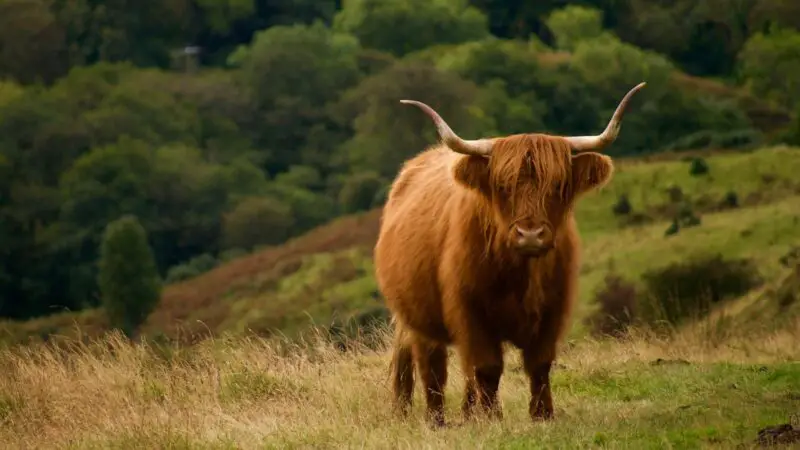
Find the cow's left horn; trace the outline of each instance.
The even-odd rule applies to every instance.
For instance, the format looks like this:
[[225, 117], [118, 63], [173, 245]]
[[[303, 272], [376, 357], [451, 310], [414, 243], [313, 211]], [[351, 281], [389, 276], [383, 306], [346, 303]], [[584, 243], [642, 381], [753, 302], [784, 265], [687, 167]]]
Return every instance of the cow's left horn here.
[[456, 135], [445, 121], [441, 118], [439, 114], [429, 106], [421, 102], [413, 100], [399, 100], [404, 104], [411, 104], [416, 106], [423, 110], [434, 122], [437, 128], [439, 136], [448, 147], [455, 152], [467, 155], [474, 155], [487, 157], [491, 154], [493, 143], [493, 139], [465, 140]]
[[630, 90], [623, 98], [620, 102], [606, 128], [600, 135], [594, 136], [583, 136], [565, 137], [574, 151], [600, 151], [615, 141], [618, 135], [621, 125], [622, 116], [632, 95], [647, 84], [642, 82]]

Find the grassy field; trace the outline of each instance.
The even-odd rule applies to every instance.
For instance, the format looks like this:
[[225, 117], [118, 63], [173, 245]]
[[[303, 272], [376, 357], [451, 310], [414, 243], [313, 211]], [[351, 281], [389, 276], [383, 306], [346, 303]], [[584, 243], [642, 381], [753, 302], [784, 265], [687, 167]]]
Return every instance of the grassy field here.
[[[777, 260], [793, 247], [800, 246], [800, 178], [800, 148], [777, 147], [748, 152], [719, 152], [707, 157], [710, 173], [699, 176], [689, 175], [690, 162], [674, 156], [650, 161], [620, 160], [613, 181], [602, 191], [588, 195], [578, 206], [577, 214], [584, 245], [581, 297], [577, 311], [579, 319], [593, 311], [592, 296], [609, 272], [618, 273], [637, 284], [642, 273], [692, 256], [716, 254], [752, 259], [768, 285], [784, 273]], [[313, 324], [324, 326], [382, 304], [374, 282], [371, 254], [378, 230], [379, 210], [342, 218], [281, 246], [266, 249], [223, 265], [196, 278], [168, 286], [156, 311], [152, 314], [143, 330], [147, 336], [165, 335], [191, 341], [209, 334], [252, 331], [262, 333], [273, 331], [293, 335]], [[54, 334], [72, 337], [100, 335], [107, 327], [101, 311], [91, 310], [78, 313], [64, 313], [23, 323], [0, 322], [0, 340], [13, 343]], [[701, 226], [681, 229], [677, 235], [664, 236], [673, 214], [684, 203], [688, 203], [701, 220]], [[634, 210], [626, 217], [615, 216], [611, 209], [621, 194], [627, 195]], [[738, 208], [724, 207], [723, 200], [730, 191], [737, 193]], [[675, 187], [680, 187], [682, 199], [676, 203], [668, 192]], [[578, 337], [585, 331], [578, 319], [572, 335]]]
[[[754, 447], [760, 428], [795, 421], [800, 413], [800, 271], [782, 266], [779, 259], [800, 245], [800, 150], [781, 147], [746, 153], [720, 153], [708, 157], [710, 173], [691, 177], [687, 160], [667, 159], [619, 162], [616, 178], [606, 189], [581, 202], [578, 213], [584, 243], [581, 297], [568, 340], [559, 356], [553, 378], [556, 421], [533, 425], [527, 415], [528, 387], [516, 352], [509, 352], [500, 391], [505, 418], [499, 422], [461, 423], [459, 410], [463, 380], [455, 358], [451, 359], [446, 411], [453, 427], [435, 432], [423, 423], [421, 390], [417, 387], [413, 417], [406, 423], [391, 415], [386, 330], [378, 348], [343, 352], [325, 338], [301, 342], [252, 335], [274, 329], [291, 337], [314, 323], [323, 328], [332, 321], [381, 305], [372, 274], [371, 250], [377, 234], [379, 210], [340, 219], [288, 243], [240, 258], [196, 278], [166, 287], [161, 303], [144, 328], [144, 336], [162, 343], [130, 344], [113, 335], [104, 335], [107, 326], [100, 310], [61, 314], [22, 323], [0, 322], [1, 343], [11, 344], [42, 337], [61, 344], [0, 345], [0, 440], [6, 448], [126, 449], [131, 448], [280, 448], [715, 448]], [[643, 273], [699, 254], [752, 259], [765, 283], [740, 298], [717, 307], [708, 318], [678, 326], [666, 337], [636, 329], [626, 340], [591, 339], [582, 320], [593, 311], [592, 296], [607, 274], [614, 272], [637, 284]], [[701, 224], [664, 236], [676, 204], [667, 192], [674, 185], [681, 187], [684, 199], [701, 218]], [[621, 194], [629, 195], [637, 221], [613, 215], [611, 208]], [[739, 207], [722, 207], [721, 200], [731, 189], [739, 195]]]
[[412, 416], [406, 423], [391, 415], [388, 378], [389, 354], [382, 348], [342, 353], [324, 342], [308, 342], [303, 347], [251, 338], [213, 339], [190, 348], [134, 346], [112, 336], [91, 345], [77, 344], [67, 351], [37, 345], [0, 351], [4, 375], [0, 380], [0, 441], [8, 448], [128, 449], [135, 448], [207, 449], [378, 448], [635, 448], [753, 448], [759, 429], [792, 421], [800, 411], [800, 321], [779, 329], [765, 327], [758, 333], [720, 334], [718, 325], [695, 326], [667, 339], [637, 334], [623, 342], [582, 339], [567, 342], [554, 370], [553, 385], [556, 419], [546, 424], [532, 424], [527, 414], [528, 388], [516, 352], [509, 352], [499, 393], [505, 417], [499, 422], [480, 420], [464, 424], [459, 414], [463, 378], [456, 362], [451, 362], [446, 397], [448, 419], [453, 427], [435, 432], [423, 423], [421, 388], [417, 387]]

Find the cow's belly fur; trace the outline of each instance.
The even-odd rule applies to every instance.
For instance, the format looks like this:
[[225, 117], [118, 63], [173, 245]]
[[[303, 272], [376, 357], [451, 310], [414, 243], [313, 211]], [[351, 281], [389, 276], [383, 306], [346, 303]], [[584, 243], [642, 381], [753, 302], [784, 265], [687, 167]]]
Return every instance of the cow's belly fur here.
[[[437, 342], [450, 343], [458, 339], [457, 333], [463, 324], [458, 320], [468, 314], [470, 331], [481, 331], [499, 341], [510, 342], [521, 348], [535, 346], [539, 337], [540, 325], [556, 326], [560, 335], [574, 300], [574, 292], [569, 272], [572, 266], [569, 251], [559, 249], [547, 257], [550, 261], [540, 261], [551, 268], [542, 270], [536, 263], [523, 270], [516, 268], [500, 274], [490, 283], [477, 285], [472, 280], [480, 279], [480, 274], [468, 269], [459, 255], [442, 255], [431, 260], [420, 261], [407, 257], [407, 253], [399, 253], [390, 264], [397, 265], [384, 276], [379, 275], [379, 285], [395, 318], [416, 334]], [[413, 239], [402, 245], [407, 251], [418, 245]], [[488, 262], [485, 270], [493, 270]], [[390, 234], [385, 239], [393, 240]], [[454, 278], [454, 272], [461, 275]], [[447, 294], [457, 292], [457, 296]], [[453, 268], [446, 274], [448, 267]]]

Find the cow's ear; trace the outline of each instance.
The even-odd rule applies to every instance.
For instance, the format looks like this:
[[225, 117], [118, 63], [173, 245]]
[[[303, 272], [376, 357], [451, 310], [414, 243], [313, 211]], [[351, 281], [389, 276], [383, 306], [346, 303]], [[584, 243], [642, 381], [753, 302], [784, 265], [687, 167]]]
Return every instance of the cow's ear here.
[[613, 174], [614, 168], [611, 158], [605, 155], [594, 152], [587, 152], [578, 154], [572, 157], [572, 179], [575, 195], [580, 195], [590, 190], [599, 188], [605, 185], [611, 178]]
[[465, 156], [458, 159], [453, 168], [453, 175], [456, 181], [468, 188], [473, 189], [485, 194], [489, 195], [489, 166], [487, 158], [480, 156]]

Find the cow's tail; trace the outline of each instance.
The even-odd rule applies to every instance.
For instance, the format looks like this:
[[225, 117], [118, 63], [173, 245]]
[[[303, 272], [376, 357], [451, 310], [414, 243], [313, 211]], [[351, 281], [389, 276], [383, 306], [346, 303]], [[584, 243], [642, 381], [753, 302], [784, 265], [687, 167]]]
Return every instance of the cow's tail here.
[[393, 351], [391, 369], [392, 384], [395, 408], [402, 415], [408, 414], [411, 403], [414, 386], [414, 362], [413, 358], [411, 333], [404, 327], [402, 323], [393, 317], [394, 327]]

